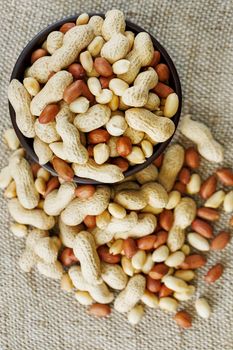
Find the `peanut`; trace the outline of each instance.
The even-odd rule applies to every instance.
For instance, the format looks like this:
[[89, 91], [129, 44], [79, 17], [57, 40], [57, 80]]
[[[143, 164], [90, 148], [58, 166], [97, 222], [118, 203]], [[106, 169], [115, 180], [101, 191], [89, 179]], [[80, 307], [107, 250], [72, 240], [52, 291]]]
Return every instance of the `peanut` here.
[[85, 71], [81, 64], [77, 63], [72, 63], [67, 69], [72, 75], [74, 79], [79, 80], [84, 78], [85, 76]]
[[96, 57], [94, 61], [94, 66], [96, 70], [101, 76], [105, 77], [109, 77], [113, 75], [113, 71], [111, 66], [107, 60], [105, 58], [101, 57]]
[[186, 149], [185, 154], [185, 163], [189, 168], [193, 169], [197, 169], [200, 165], [200, 157], [197, 151], [194, 147], [190, 147]]
[[31, 64], [32, 64], [37, 60], [42, 57], [46, 56], [47, 55], [47, 51], [44, 49], [38, 49], [34, 51], [33, 52], [31, 56]]
[[107, 305], [105, 304], [93, 303], [88, 310], [88, 313], [91, 315], [98, 317], [104, 317], [108, 316], [111, 312], [111, 308]]
[[224, 269], [222, 264], [219, 263], [215, 265], [210, 269], [209, 270], [205, 276], [205, 281], [208, 283], [213, 283], [220, 278], [223, 272], [223, 268]]
[[190, 314], [189, 314], [185, 311], [179, 311], [179, 313], [178, 311], [174, 317], [174, 319], [179, 326], [186, 329], [187, 328], [191, 328], [192, 326], [192, 319]]
[[213, 230], [212, 226], [208, 223], [200, 219], [196, 219], [192, 222], [191, 226], [193, 230], [201, 235], [206, 238], [212, 238], [213, 236]]
[[219, 234], [214, 237], [210, 244], [211, 249], [214, 250], [220, 250], [224, 249], [230, 240], [230, 234], [228, 232], [222, 231]]
[[231, 169], [227, 168], [221, 168], [223, 169], [218, 169], [216, 173], [220, 181], [226, 186], [233, 186], [233, 171]]
[[220, 216], [219, 212], [215, 209], [202, 207], [197, 209], [197, 216], [203, 219], [210, 221], [215, 221], [219, 220]]
[[213, 175], [209, 177], [202, 183], [202, 184], [200, 188], [200, 195], [203, 199], [207, 199], [213, 195], [216, 190], [217, 185], [217, 181], [215, 176]]

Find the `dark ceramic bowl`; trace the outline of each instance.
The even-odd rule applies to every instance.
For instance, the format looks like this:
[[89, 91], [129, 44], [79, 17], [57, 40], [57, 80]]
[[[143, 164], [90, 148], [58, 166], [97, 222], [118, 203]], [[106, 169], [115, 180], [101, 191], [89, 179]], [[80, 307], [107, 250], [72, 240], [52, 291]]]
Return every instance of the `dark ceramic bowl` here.
[[[11, 76], [11, 80], [15, 78], [22, 81], [23, 79], [25, 69], [30, 65], [30, 60], [31, 54], [35, 49], [39, 48], [46, 39], [49, 33], [55, 30], [59, 30], [60, 26], [67, 22], [75, 22], [77, 15], [74, 15], [60, 20], [50, 25], [35, 36], [22, 51], [15, 65]], [[169, 84], [177, 94], [179, 98], [179, 107], [177, 112], [172, 119], [177, 129], [181, 111], [182, 99], [181, 85], [178, 74], [173, 62], [169, 55], [162, 45], [151, 35], [150, 35], [155, 49], [161, 53], [161, 61], [168, 65], [170, 72]], [[33, 139], [25, 137], [20, 131], [16, 123], [15, 113], [10, 103], [9, 102], [9, 107], [11, 119], [14, 128], [22, 146], [33, 160], [38, 163], [38, 158], [33, 149]], [[130, 176], [145, 168], [150, 164], [163, 152], [170, 142], [173, 136], [165, 142], [156, 145], [152, 156], [147, 159], [143, 164], [132, 166], [124, 173], [125, 177]], [[132, 31], [136, 34], [145, 30], [139, 26], [126, 20], [127, 29]], [[81, 184], [99, 184], [99, 182], [89, 179], [75, 176], [74, 181]], [[52, 175], [56, 176], [57, 174], [50, 163], [48, 163], [42, 166], [49, 171]], [[97, 15], [99, 15], [103, 17], [102, 13]]]

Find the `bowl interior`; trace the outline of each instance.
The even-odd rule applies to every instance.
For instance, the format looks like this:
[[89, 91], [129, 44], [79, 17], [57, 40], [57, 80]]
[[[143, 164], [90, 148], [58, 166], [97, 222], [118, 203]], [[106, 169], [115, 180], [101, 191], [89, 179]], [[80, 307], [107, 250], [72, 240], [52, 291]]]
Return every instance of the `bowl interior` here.
[[[30, 65], [30, 58], [33, 51], [42, 45], [51, 31], [59, 29], [61, 25], [67, 22], [75, 22], [78, 15], [73, 15], [60, 20], [55, 23], [50, 25], [35, 36], [22, 51], [15, 65], [11, 76], [11, 80], [15, 78], [22, 81], [23, 79], [25, 69]], [[150, 35], [155, 49], [161, 52], [161, 62], [166, 63], [170, 71], [170, 75], [169, 84], [177, 94], [179, 98], [179, 107], [177, 112], [172, 119], [177, 129], [181, 111], [182, 99], [181, 85], [178, 74], [173, 62], [167, 52], [161, 44], [149, 33]], [[15, 113], [10, 103], [9, 102], [9, 107], [11, 119], [14, 128], [22, 146], [23, 146], [32, 160], [38, 163], [38, 158], [33, 149], [33, 139], [25, 137], [20, 131], [16, 123]], [[130, 176], [145, 168], [163, 152], [170, 142], [173, 136], [171, 138], [164, 142], [154, 146], [154, 150], [153, 155], [146, 160], [143, 164], [132, 166], [124, 173], [125, 177]], [[136, 34], [145, 30], [139, 26], [126, 20], [126, 29], [132, 31]], [[99, 184], [101, 183], [90, 179], [82, 178], [75, 176], [74, 181], [81, 184]], [[57, 174], [50, 163], [48, 163], [42, 166], [49, 171], [52, 175], [57, 176]], [[92, 15], [99, 15], [104, 17], [103, 14], [89, 14]]]

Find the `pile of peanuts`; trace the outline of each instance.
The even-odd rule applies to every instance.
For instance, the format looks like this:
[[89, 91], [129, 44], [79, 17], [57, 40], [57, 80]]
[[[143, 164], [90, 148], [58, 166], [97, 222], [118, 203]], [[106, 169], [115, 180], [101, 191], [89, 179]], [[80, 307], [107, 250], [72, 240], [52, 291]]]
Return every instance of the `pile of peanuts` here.
[[154, 49], [150, 35], [144, 31], [136, 35], [131, 31], [127, 31], [124, 14], [118, 10], [107, 11], [104, 19], [99, 16], [90, 16], [85, 13], [80, 15], [75, 23], [64, 23], [59, 30], [51, 32], [42, 46], [34, 51], [31, 56], [31, 66], [25, 70], [23, 83], [15, 79], [11, 81], [8, 91], [8, 98], [15, 111], [17, 126], [25, 137], [34, 138], [33, 147], [41, 165], [50, 162], [60, 177], [66, 175], [66, 180], [72, 180], [74, 175], [107, 183], [114, 183], [124, 179], [124, 172], [131, 166], [144, 163], [153, 153], [154, 145], [168, 140], [175, 132], [175, 125], [171, 118], [176, 114], [179, 104], [178, 96], [169, 85], [170, 72], [168, 66], [161, 62], [160, 52]]
[[[62, 290], [72, 294], [80, 304], [88, 306], [88, 314], [100, 317], [110, 315], [112, 306], [118, 312], [127, 314], [128, 321], [133, 325], [138, 324], [143, 316], [145, 306], [155, 309], [159, 308], [173, 315], [175, 321], [182, 328], [192, 327], [192, 317], [182, 306], [182, 302], [194, 298], [197, 315], [207, 319], [211, 313], [211, 307], [205, 297], [195, 298], [195, 270], [200, 269], [207, 264], [206, 252], [223, 250], [231, 239], [228, 230], [215, 233], [213, 225], [220, 217], [220, 205], [227, 214], [233, 212], [233, 171], [228, 168], [217, 169], [214, 174], [203, 181], [197, 172], [201, 161], [200, 153], [205, 157], [217, 162], [223, 159], [223, 151], [221, 145], [214, 139], [209, 129], [204, 124], [191, 120], [190, 116], [184, 116], [181, 123], [182, 134], [187, 134], [186, 123], [189, 123], [189, 130], [196, 130], [190, 136], [197, 146], [184, 149], [180, 144], [173, 144], [147, 168], [117, 184], [109, 186], [78, 185], [61, 177], [53, 177], [38, 164], [31, 164], [26, 160], [24, 150], [19, 147], [19, 142], [12, 128], [4, 133], [5, 141], [13, 152], [9, 159], [9, 164], [0, 172], [0, 185], [8, 202], [8, 208], [13, 221], [10, 225], [10, 230], [17, 238], [25, 238], [25, 249], [19, 259], [19, 268], [28, 273], [35, 267], [45, 277], [59, 280]], [[220, 262], [210, 267], [203, 280], [208, 284], [216, 282], [223, 275], [224, 267]], [[204, 202], [199, 208], [192, 195]], [[233, 216], [228, 224], [233, 227]], [[224, 189], [217, 189], [218, 182]]]

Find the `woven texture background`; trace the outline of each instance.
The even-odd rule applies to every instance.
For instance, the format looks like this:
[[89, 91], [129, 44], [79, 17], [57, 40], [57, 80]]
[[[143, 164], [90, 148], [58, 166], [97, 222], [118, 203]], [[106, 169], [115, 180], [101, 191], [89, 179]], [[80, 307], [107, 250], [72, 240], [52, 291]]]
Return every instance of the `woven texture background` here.
[[[224, 252], [210, 255], [207, 266], [202, 273], [215, 262], [221, 260], [226, 266], [224, 277], [215, 285], [208, 287], [200, 282], [197, 286], [199, 296], [204, 294], [208, 298], [213, 309], [213, 316], [207, 321], [195, 317], [192, 329], [184, 332], [179, 330], [170, 316], [159, 311], [147, 311], [143, 320], [137, 327], [132, 327], [125, 321], [125, 316], [113, 312], [112, 317], [105, 320], [97, 320], [87, 316], [83, 307], [59, 289], [58, 283], [43, 278], [34, 272], [28, 275], [20, 272], [17, 266], [17, 260], [25, 243], [15, 239], [8, 231], [9, 218], [5, 202], [1, 197], [0, 226], [0, 350], [71, 350], [75, 349], [84, 350], [147, 350], [151, 349], [170, 350], [233, 350], [233, 274], [232, 243]], [[29, 0], [1, 0], [0, 62], [1, 106], [0, 134], [10, 123], [7, 102], [6, 90], [13, 66], [21, 50], [32, 37], [42, 28], [62, 17], [79, 12], [103, 12], [114, 7], [122, 9], [130, 20], [142, 26], [156, 36], [167, 49], [173, 58], [181, 77], [184, 96], [184, 106], [183, 111], [192, 113], [195, 118], [203, 121], [210, 125], [215, 136], [221, 141], [225, 148], [225, 165], [232, 166], [233, 112], [233, 4], [232, 0], [201, 0], [191, 1], [185, 0], [115, 1]], [[8, 153], [4, 145], [0, 145], [1, 153], [0, 165], [7, 164]], [[202, 173], [203, 179], [216, 167], [202, 162]], [[223, 215], [217, 229], [226, 228], [229, 217]], [[175, 138], [183, 141], [178, 132]]]

